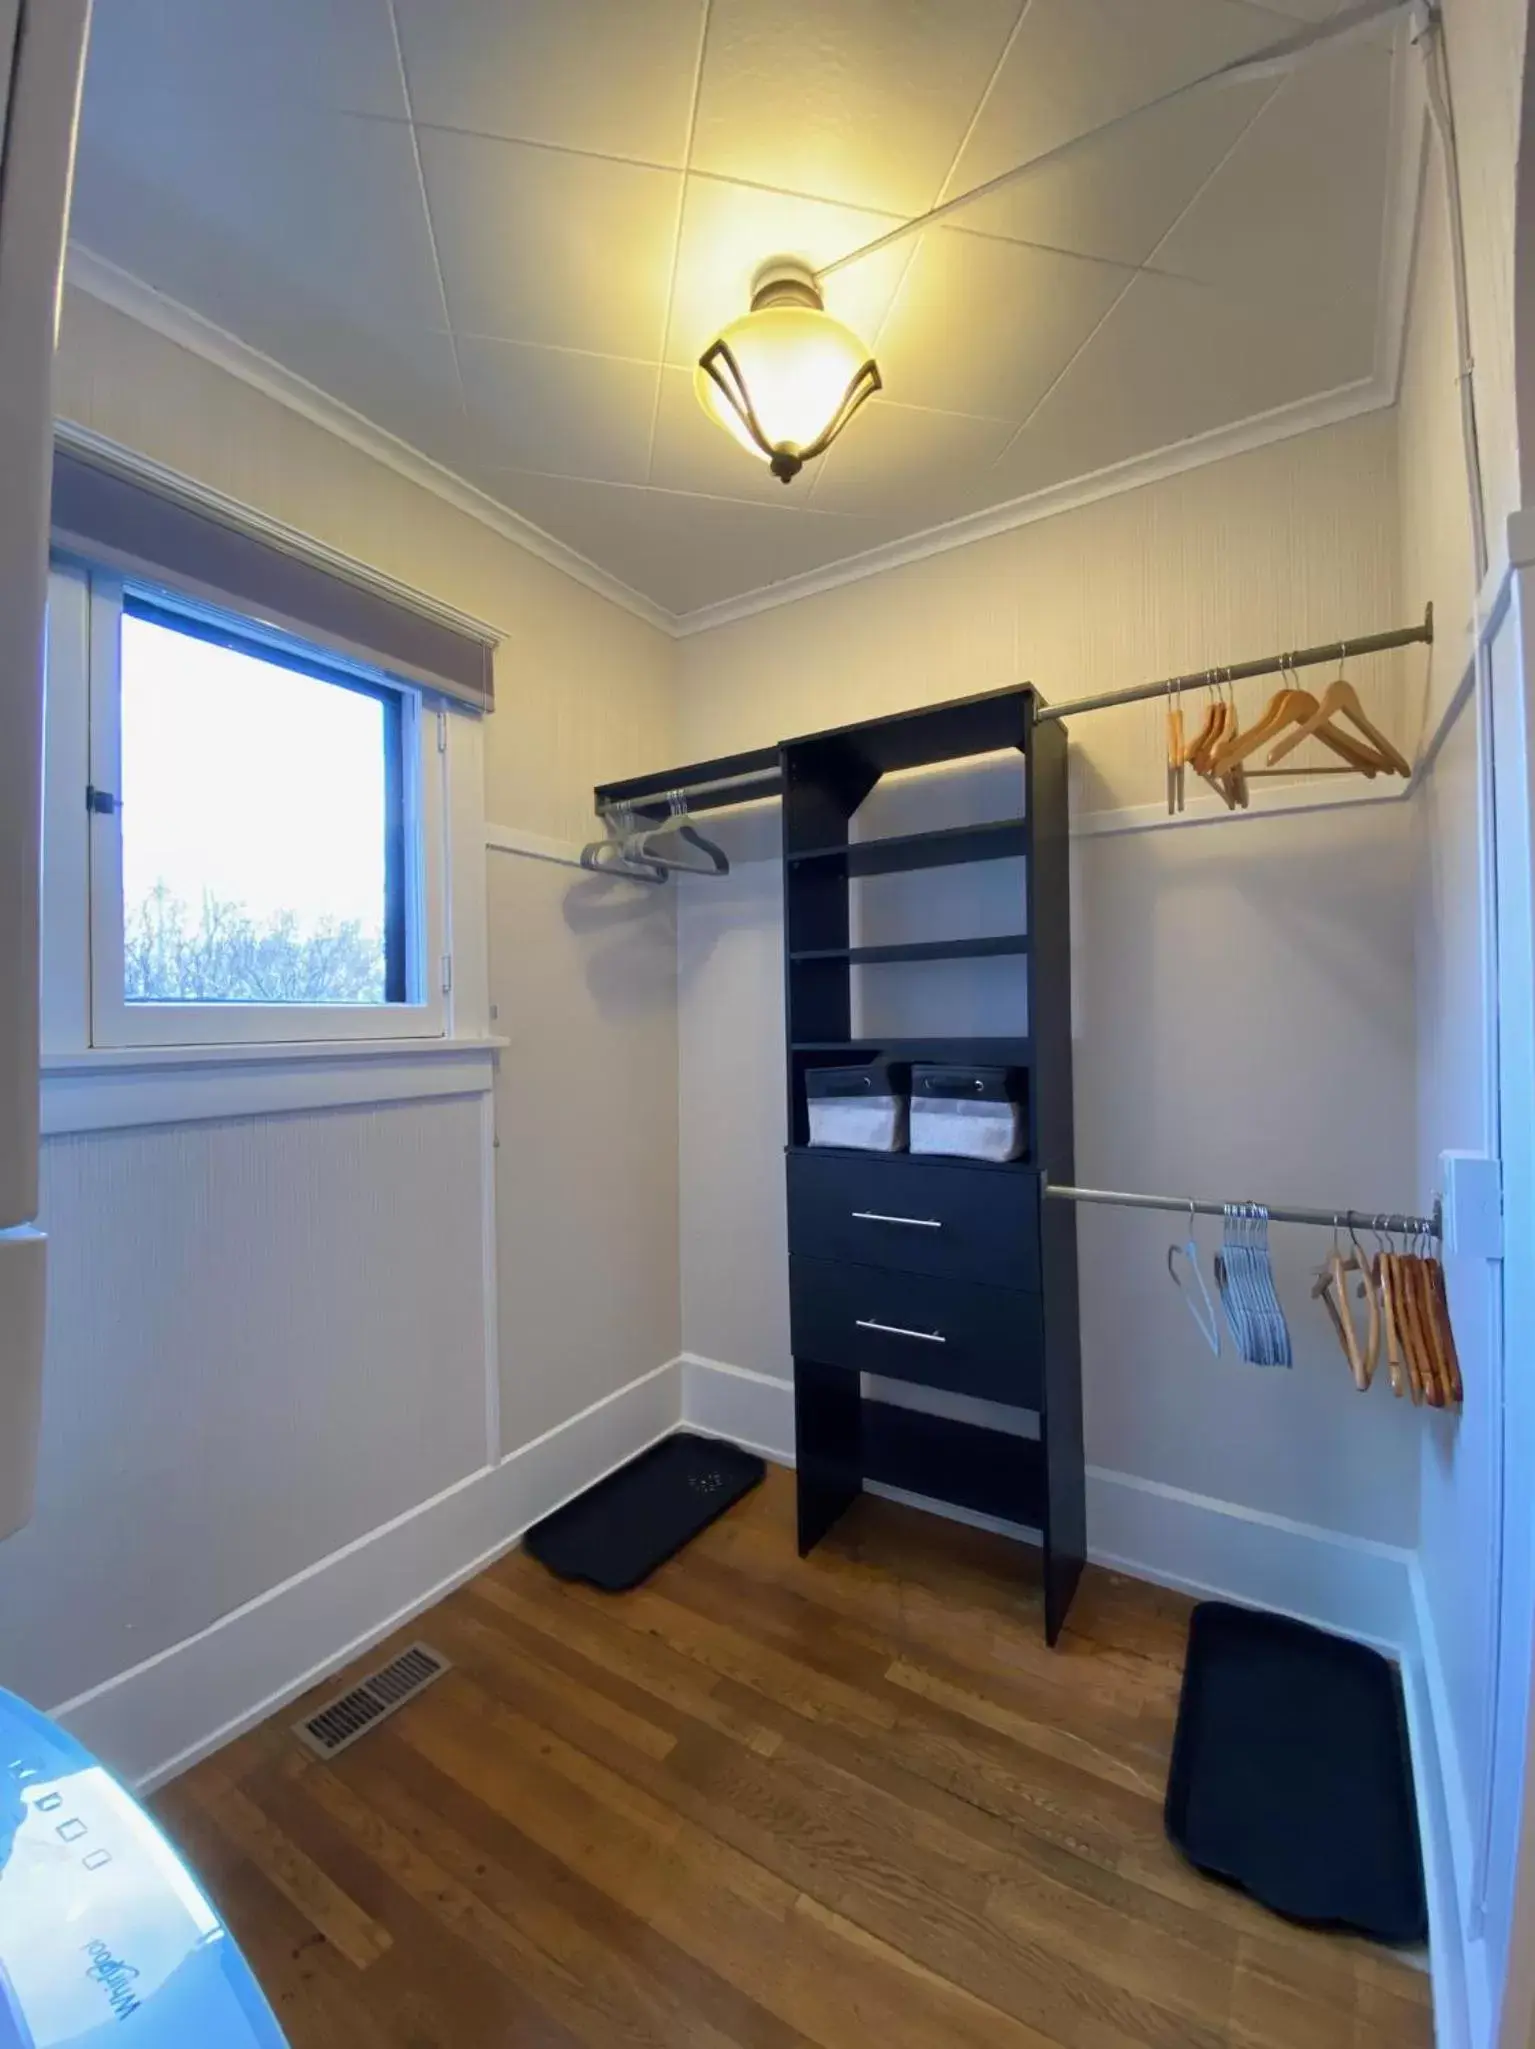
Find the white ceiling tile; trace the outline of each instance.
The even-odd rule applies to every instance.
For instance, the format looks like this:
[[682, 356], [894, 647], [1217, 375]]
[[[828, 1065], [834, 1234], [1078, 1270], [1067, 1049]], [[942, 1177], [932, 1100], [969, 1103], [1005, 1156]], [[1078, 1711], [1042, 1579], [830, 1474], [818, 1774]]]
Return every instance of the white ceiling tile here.
[[1362, 354], [1346, 325], [1253, 309], [1220, 288], [1211, 288], [1195, 305], [1185, 289], [1159, 278], [1140, 278], [992, 473], [991, 502], [1003, 502], [1071, 478], [1081, 477], [1345, 384], [1369, 370], [1368, 349]]
[[1106, 265], [1040, 252], [1018, 244], [940, 229], [926, 232], [878, 342], [877, 356], [887, 395], [894, 402], [1019, 421], [1124, 287], [1124, 273]]
[[778, 0], [713, 0], [691, 162], [702, 170], [860, 206], [915, 214], [933, 202], [1019, 14], [1018, 0]]
[[1077, 144], [963, 213], [961, 225], [1130, 261], [1142, 261], [1273, 89], [1272, 84], [1210, 90], [1156, 113], [1142, 114], [1096, 142], [1083, 137], [1221, 64], [1294, 31], [1292, 22], [1268, 10], [1221, 0], [1034, 0], [951, 183], [952, 193], [970, 190], [1032, 159]]
[[867, 550], [891, 536], [890, 523], [696, 497], [508, 472], [502, 479], [500, 494], [509, 506], [672, 611], [685, 612]]
[[387, 0], [219, 0], [102, 0], [93, 11], [83, 119], [87, 130], [102, 120], [119, 125], [137, 113], [140, 133], [147, 136], [150, 101], [162, 95], [228, 101], [302, 102], [348, 112], [403, 120], [406, 108]]
[[1373, 368], [1376, 289], [1384, 186], [1388, 75], [1376, 50], [1362, 47], [1337, 51], [1294, 75], [1168, 244], [1171, 259], [1209, 282], [1191, 287], [1156, 278], [1139, 278], [996, 470], [1003, 498], [1103, 467], [1367, 377]]
[[808, 486], [802, 478], [785, 485], [772, 475], [767, 463], [751, 456], [702, 409], [693, 387], [691, 368], [669, 367], [662, 371], [650, 480], [658, 488], [762, 503], [780, 509], [798, 506], [808, 495]]
[[1240, 290], [1254, 304], [1282, 303], [1329, 322], [1372, 322], [1385, 200], [1392, 71], [1389, 56], [1370, 43], [1350, 43], [1316, 55], [1289, 76], [1215, 181], [1167, 240], [1159, 259], [1178, 270]]
[[415, 117], [422, 122], [678, 167], [684, 163], [703, 12], [703, 0], [517, 0], [395, 0]]
[[82, 129], [71, 229], [76, 239], [258, 346], [274, 328], [301, 335], [313, 323], [363, 333], [375, 325], [441, 327], [445, 320], [409, 130], [404, 125], [328, 114], [309, 103], [250, 95], [218, 101], [197, 95], [173, 98], [165, 87], [126, 107], [114, 100]]
[[449, 468], [458, 468], [474, 444], [463, 411], [453, 339], [444, 331], [376, 327], [363, 333], [334, 330], [316, 324], [299, 333], [278, 337], [268, 352], [354, 411]]
[[1273, 80], [1231, 86], [1141, 116], [1099, 141], [1052, 161], [955, 215], [953, 225], [965, 231], [991, 234], [1134, 265], [1148, 261], [1162, 238], [1276, 90]]
[[426, 130], [419, 135], [428, 196], [454, 329], [459, 332], [659, 361], [681, 174], [511, 142]]
[[819, 510], [897, 519], [911, 531], [941, 523], [971, 509], [990, 486], [990, 467], [1015, 432], [1007, 421], [916, 409], [876, 397], [864, 407], [815, 466], [809, 504]]
[[654, 366], [619, 359], [479, 338], [461, 338], [458, 345], [477, 477], [492, 468], [512, 467], [608, 481], [644, 483], [658, 374]]
[[[899, 223], [896, 216], [870, 213], [703, 177], [688, 178], [667, 347], [667, 360], [676, 365], [693, 364], [722, 326], [749, 310], [752, 277], [773, 256], [792, 256], [817, 267], [870, 242]], [[908, 250], [898, 246], [826, 279], [823, 293], [827, 310], [869, 340], [881, 324], [905, 268]]]

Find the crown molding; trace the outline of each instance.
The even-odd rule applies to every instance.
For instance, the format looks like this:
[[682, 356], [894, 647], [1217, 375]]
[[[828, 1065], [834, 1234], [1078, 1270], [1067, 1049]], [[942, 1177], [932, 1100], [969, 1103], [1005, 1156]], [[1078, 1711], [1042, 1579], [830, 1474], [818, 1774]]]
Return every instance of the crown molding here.
[[674, 631], [685, 637], [897, 568], [1243, 454], [1393, 405], [1395, 392], [1374, 372], [1367, 378], [1062, 483], [772, 585], [679, 616]]
[[421, 452], [225, 330], [80, 244], [69, 244], [65, 282], [256, 389], [477, 521], [592, 591], [671, 636], [677, 627], [672, 613]]

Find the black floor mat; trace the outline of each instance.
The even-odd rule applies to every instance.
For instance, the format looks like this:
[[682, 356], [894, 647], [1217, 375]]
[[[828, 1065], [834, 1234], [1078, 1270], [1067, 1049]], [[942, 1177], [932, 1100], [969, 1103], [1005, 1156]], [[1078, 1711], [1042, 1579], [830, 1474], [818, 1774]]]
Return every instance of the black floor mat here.
[[726, 1442], [681, 1431], [662, 1441], [529, 1530], [525, 1547], [559, 1577], [585, 1581], [605, 1591], [621, 1592], [637, 1585], [764, 1478], [764, 1459]]
[[1288, 1619], [1212, 1602], [1194, 1609], [1166, 1801], [1167, 1834], [1196, 1867], [1237, 1885], [1282, 1915], [1304, 1922], [1348, 1928], [1387, 1943], [1410, 1944], [1426, 1939], [1427, 1919], [1407, 1734], [1397, 1675], [1389, 1660], [1372, 1650]]

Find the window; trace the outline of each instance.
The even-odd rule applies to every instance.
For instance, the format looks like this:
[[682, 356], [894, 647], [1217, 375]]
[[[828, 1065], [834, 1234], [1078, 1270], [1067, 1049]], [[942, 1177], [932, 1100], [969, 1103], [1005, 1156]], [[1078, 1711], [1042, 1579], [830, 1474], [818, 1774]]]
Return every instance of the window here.
[[258, 625], [71, 562], [57, 562], [50, 584], [44, 939], [45, 1002], [68, 972], [68, 899], [75, 870], [83, 887], [87, 1045], [106, 1048], [443, 1035], [443, 733], [419, 690]]
[[133, 597], [122, 607], [119, 790], [125, 1002], [400, 1003], [406, 999], [402, 714], [399, 693], [244, 641]]

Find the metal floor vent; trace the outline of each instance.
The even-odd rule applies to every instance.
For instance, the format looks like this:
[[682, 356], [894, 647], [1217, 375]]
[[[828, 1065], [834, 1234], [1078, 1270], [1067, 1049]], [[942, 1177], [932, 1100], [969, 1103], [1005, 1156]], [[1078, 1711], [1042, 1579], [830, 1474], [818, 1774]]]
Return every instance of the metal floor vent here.
[[307, 1747], [324, 1760], [333, 1757], [398, 1708], [413, 1698], [450, 1667], [447, 1659], [419, 1641], [384, 1666], [293, 1727], [296, 1734]]

